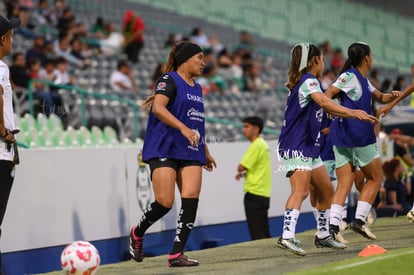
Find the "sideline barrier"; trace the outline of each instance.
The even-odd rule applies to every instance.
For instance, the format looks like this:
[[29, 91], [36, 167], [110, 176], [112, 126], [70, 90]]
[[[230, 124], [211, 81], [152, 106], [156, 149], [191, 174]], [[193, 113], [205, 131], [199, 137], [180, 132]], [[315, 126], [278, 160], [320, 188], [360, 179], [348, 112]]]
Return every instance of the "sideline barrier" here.
[[[144, 209], [153, 199], [152, 189], [148, 178], [149, 170], [147, 166], [139, 166], [138, 154], [141, 148], [137, 146], [125, 147], [68, 149], [22, 149], [20, 153], [21, 163], [16, 169], [16, 176], [2, 230], [2, 247], [4, 267], [10, 274], [21, 274], [13, 272], [13, 268], [26, 268], [26, 273], [45, 272], [57, 269], [59, 257], [60, 250], [56, 247], [65, 245], [75, 240], [86, 240], [95, 242], [106, 241], [122, 242], [129, 233], [130, 227], [136, 224]], [[218, 168], [211, 173], [204, 172], [203, 185], [195, 227], [205, 227], [223, 224], [222, 230], [234, 230], [231, 224], [245, 221], [243, 206], [243, 182], [237, 182], [234, 178], [235, 170], [249, 142], [209, 144], [210, 150], [217, 162]], [[275, 171], [273, 175], [273, 190], [269, 217], [280, 217], [283, 213], [285, 200], [290, 191], [289, 183], [283, 173]], [[177, 190], [175, 205], [165, 217], [150, 228], [147, 246], [159, 243], [164, 236], [154, 234], [174, 230], [180, 204], [179, 195]], [[218, 244], [231, 243], [232, 239], [222, 241], [221, 230], [214, 229], [204, 232], [194, 230], [193, 237], [205, 247], [211, 245], [211, 240], [216, 240]], [[7, 256], [12, 257], [17, 252], [23, 259], [17, 267], [8, 265]], [[30, 262], [34, 254], [40, 255], [43, 249], [49, 249], [48, 257], [36, 262], [37, 266]], [[108, 245], [103, 245], [100, 252], [107, 257], [112, 253], [123, 254], [122, 245], [117, 244], [120, 251], [109, 251]], [[272, 153], [273, 167], [280, 168], [280, 164]], [[303, 212], [310, 211], [309, 203], [304, 203]], [[120, 260], [119, 255], [117, 259], [106, 259], [103, 264]], [[244, 240], [249, 240], [246, 226]], [[270, 142], [271, 148], [276, 148], [276, 142]], [[170, 241], [161, 241], [167, 245]], [[200, 249], [194, 245], [193, 249]]]

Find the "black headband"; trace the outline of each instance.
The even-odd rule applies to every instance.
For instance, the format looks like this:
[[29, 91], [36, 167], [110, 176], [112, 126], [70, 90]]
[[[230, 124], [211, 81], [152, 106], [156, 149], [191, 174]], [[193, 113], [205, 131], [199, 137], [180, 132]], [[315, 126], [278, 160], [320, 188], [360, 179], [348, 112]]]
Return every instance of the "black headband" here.
[[189, 42], [184, 42], [182, 43], [177, 45], [176, 47], [174, 56], [176, 68], [177, 67], [179, 66], [193, 56], [201, 52], [203, 52], [202, 51], [201, 47], [196, 44]]

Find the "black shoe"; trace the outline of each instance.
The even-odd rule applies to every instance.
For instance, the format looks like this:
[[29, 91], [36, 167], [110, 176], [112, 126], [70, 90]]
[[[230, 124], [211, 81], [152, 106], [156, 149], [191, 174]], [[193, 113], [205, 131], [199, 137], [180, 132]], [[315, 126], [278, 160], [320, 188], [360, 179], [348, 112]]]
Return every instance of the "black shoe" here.
[[198, 260], [190, 259], [182, 253], [177, 253], [179, 254], [169, 254], [168, 257], [168, 266], [170, 267], [174, 267], [193, 266], [198, 266], [199, 264]]
[[129, 251], [133, 259], [138, 262], [142, 262], [144, 257], [143, 246], [143, 239], [144, 238], [135, 236], [135, 235], [134, 231], [136, 227], [133, 227], [131, 230], [129, 238]]
[[366, 238], [373, 240], [376, 240], [376, 237], [364, 223], [361, 224], [360, 222], [354, 220], [354, 221], [351, 222], [351, 230], [361, 235]]

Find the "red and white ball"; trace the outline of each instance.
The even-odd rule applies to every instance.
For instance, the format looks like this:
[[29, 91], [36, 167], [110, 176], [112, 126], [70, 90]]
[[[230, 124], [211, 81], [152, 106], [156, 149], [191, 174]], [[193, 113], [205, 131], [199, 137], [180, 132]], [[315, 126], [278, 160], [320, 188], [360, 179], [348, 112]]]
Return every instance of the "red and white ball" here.
[[85, 275], [92, 275], [96, 273], [99, 267], [100, 263], [100, 258], [98, 250], [90, 243], [86, 241], [75, 241], [64, 248], [61, 255], [61, 266], [64, 271], [68, 274]]

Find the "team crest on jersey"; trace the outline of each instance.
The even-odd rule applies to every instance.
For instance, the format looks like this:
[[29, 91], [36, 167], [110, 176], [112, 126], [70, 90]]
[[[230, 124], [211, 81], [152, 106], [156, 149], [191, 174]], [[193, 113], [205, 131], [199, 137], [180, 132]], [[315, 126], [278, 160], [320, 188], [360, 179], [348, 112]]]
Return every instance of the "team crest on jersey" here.
[[318, 86], [318, 83], [315, 81], [314, 81], [310, 83], [309, 86], [310, 88], [314, 88]]
[[346, 81], [345, 77], [340, 77], [338, 81], [340, 81], [338, 82], [342, 84], [346, 83]]
[[164, 91], [166, 87], [166, 83], [164, 82], [159, 82], [157, 85], [156, 90], [159, 90]]

